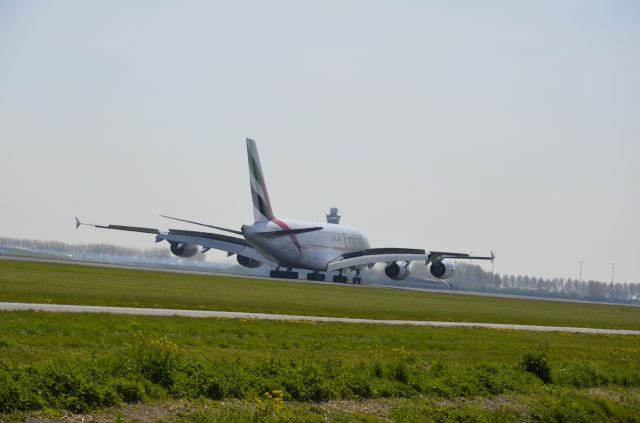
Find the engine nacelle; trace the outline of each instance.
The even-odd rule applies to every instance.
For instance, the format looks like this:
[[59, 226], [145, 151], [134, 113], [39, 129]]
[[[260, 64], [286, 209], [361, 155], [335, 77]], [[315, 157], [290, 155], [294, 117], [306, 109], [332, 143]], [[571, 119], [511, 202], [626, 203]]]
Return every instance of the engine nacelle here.
[[388, 264], [385, 268], [385, 274], [390, 278], [394, 280], [404, 280], [408, 276], [410, 272], [408, 268], [408, 263], [405, 261], [400, 261], [398, 262], [393, 262]]
[[197, 245], [180, 242], [175, 242], [170, 242], [170, 249], [172, 253], [176, 256], [184, 258], [192, 257], [198, 253], [200, 249]]
[[442, 260], [433, 262], [430, 267], [430, 273], [436, 278], [444, 280], [450, 278], [453, 274], [455, 270], [455, 262], [451, 260], [447, 259]]
[[239, 255], [237, 255], [237, 262], [241, 265], [248, 268], [257, 268], [261, 266], [263, 263], [259, 261], [245, 256]]

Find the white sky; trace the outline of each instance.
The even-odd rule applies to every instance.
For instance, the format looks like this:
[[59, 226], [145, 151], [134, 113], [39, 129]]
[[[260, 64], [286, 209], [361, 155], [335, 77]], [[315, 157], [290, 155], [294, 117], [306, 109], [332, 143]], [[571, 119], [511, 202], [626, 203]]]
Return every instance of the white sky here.
[[640, 3], [636, 1], [387, 1], [291, 2], [34, 1], [0, 0], [0, 236], [57, 240], [76, 243], [100, 242], [142, 247], [154, 244], [149, 235], [73, 228], [73, 215], [93, 222], [180, 228], [158, 217], [162, 213], [234, 228], [252, 220], [244, 138], [256, 138], [274, 210], [278, 216], [322, 221], [330, 206], [339, 206], [344, 222], [364, 230], [373, 245], [497, 253], [496, 272], [577, 278], [579, 262], [584, 261], [583, 279], [609, 280], [613, 260], [618, 281], [640, 282], [640, 32]]

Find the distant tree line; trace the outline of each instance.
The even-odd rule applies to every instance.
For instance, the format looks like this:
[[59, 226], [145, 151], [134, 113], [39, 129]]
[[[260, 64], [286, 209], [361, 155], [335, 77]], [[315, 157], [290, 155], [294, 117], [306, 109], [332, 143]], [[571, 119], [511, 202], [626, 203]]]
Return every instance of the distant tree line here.
[[[109, 244], [70, 244], [57, 241], [44, 241], [32, 239], [20, 239], [0, 237], [0, 247], [11, 248], [41, 253], [66, 256], [81, 259], [89, 259], [94, 260], [102, 258], [125, 258], [132, 259], [165, 261], [170, 260], [183, 260], [173, 255], [170, 251], [168, 244], [164, 244], [162, 248], [150, 248], [142, 249], [122, 247]], [[206, 260], [205, 254], [197, 254], [189, 260], [197, 262]]]
[[554, 297], [594, 301], [621, 302], [630, 302], [640, 300], [640, 283], [610, 283], [590, 280], [582, 281], [570, 278], [553, 278], [549, 279], [523, 275], [502, 275], [489, 272], [477, 265], [458, 263], [455, 274], [448, 282], [453, 289], [482, 292], [498, 292], [504, 294], [527, 295], [543, 297]]

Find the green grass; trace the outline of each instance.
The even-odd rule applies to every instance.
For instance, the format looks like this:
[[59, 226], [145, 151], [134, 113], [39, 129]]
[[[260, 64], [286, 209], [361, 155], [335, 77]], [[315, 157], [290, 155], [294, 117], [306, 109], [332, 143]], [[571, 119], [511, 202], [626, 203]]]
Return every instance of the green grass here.
[[534, 348], [544, 348], [551, 361], [572, 358], [589, 361], [600, 366], [612, 365], [637, 370], [634, 363], [640, 363], [640, 336], [551, 333], [472, 328], [451, 328], [376, 325], [360, 325], [337, 323], [322, 324], [303, 321], [265, 321], [249, 319], [220, 319], [214, 318], [196, 319], [185, 317], [151, 317], [101, 314], [78, 314], [35, 312], [6, 312], [0, 312], [0, 349], [3, 361], [34, 363], [77, 354], [91, 356], [109, 350], [119, 351], [133, 344], [139, 334], [148, 339], [167, 337], [177, 344], [185, 354], [220, 359], [232, 356], [259, 360], [273, 355], [300, 356], [310, 353], [347, 361], [378, 356], [382, 358], [393, 358], [399, 354], [394, 348], [404, 347], [420, 360], [429, 361], [437, 360], [447, 365], [458, 366], [465, 362], [476, 363], [485, 360], [512, 365], [517, 364], [523, 354]]
[[[640, 336], [601, 335], [466, 328], [423, 327], [229, 319], [0, 311], [0, 421], [24, 421], [31, 417], [60, 420], [67, 412], [97, 414], [106, 420], [203, 422], [214, 421], [362, 421], [471, 421], [476, 422], [529, 421], [640, 421]], [[624, 328], [640, 328], [638, 308], [601, 305], [414, 292], [369, 288], [119, 269], [72, 265], [0, 261], [0, 301], [11, 301], [248, 311], [292, 314], [407, 319], [450, 320]]]
[[0, 301], [36, 302], [73, 304], [237, 311], [368, 318], [484, 322], [631, 329], [640, 329], [640, 308], [636, 307], [533, 300], [397, 290], [324, 284], [314, 284], [232, 277], [185, 274], [61, 264], [35, 263], [0, 260]]
[[[17, 420], [32, 412], [59, 415], [62, 409], [82, 412], [135, 402], [169, 404], [175, 401], [195, 402], [192, 408], [173, 415], [179, 421], [233, 420], [238, 421], [317, 421], [326, 414], [338, 421], [377, 421], [375, 415], [399, 421], [417, 421], [423, 416], [444, 421], [521, 421], [525, 419], [587, 421], [591, 420], [636, 421], [640, 411], [640, 336], [623, 336], [528, 332], [471, 328], [449, 328], [321, 323], [90, 314], [73, 314], [24, 311], [0, 313], [0, 411]], [[545, 355], [551, 370], [548, 384], [522, 367], [523, 357], [532, 352]], [[198, 406], [199, 401], [210, 401], [210, 407]], [[233, 407], [220, 405], [232, 400]], [[283, 405], [273, 399], [283, 397]]]

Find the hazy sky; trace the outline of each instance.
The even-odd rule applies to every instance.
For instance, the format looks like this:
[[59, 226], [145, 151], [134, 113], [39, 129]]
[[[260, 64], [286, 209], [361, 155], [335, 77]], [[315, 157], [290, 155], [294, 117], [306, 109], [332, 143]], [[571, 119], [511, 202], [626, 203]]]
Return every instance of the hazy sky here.
[[[73, 228], [74, 214], [91, 222], [161, 227], [192, 227], [169, 223], [157, 215], [167, 214], [236, 228], [252, 219], [244, 137], [256, 138], [275, 215], [320, 221], [331, 206], [339, 207], [344, 222], [362, 229], [375, 247], [409, 247], [497, 254], [496, 272], [577, 278], [579, 262], [584, 261], [583, 279], [609, 280], [612, 260], [617, 263], [615, 280], [640, 283], [640, 3], [636, 1], [352, 1], [282, 2], [44, 1], [0, 0], [0, 236], [57, 240], [76, 243], [102, 242], [141, 247], [154, 245], [151, 235]], [[224, 253], [208, 252], [222, 260]]]

